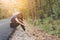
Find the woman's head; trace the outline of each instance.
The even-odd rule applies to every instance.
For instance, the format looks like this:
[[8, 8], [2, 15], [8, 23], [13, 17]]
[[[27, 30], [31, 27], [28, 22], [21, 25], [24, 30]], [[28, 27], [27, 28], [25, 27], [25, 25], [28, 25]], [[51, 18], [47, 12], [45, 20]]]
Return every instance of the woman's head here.
[[17, 18], [22, 19], [23, 17], [23, 13], [19, 13], [17, 16]]
[[17, 11], [13, 13], [13, 16], [20, 14], [20, 13], [21, 12]]

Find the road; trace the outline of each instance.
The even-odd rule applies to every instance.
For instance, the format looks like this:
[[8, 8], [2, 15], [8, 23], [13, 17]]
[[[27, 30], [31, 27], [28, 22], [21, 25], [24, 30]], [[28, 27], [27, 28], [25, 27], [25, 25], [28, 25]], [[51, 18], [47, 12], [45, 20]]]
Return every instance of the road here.
[[10, 28], [10, 19], [12, 18], [10, 18], [6, 19], [0, 20], [0, 40], [7, 40], [8, 36], [10, 35], [13, 30], [14, 29]]

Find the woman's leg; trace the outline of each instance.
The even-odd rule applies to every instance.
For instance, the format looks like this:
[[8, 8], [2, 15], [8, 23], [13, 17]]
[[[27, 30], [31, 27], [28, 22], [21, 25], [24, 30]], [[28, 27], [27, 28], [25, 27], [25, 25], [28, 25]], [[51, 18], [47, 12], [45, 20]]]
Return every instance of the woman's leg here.
[[25, 31], [25, 26], [23, 25], [21, 25], [22, 29]]
[[19, 24], [17, 23], [10, 23], [10, 27], [15, 29]]

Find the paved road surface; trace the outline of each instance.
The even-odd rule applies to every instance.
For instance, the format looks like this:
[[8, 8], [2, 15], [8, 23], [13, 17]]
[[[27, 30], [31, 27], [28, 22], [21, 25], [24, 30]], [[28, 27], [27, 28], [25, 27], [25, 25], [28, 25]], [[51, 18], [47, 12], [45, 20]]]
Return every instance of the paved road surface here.
[[10, 27], [10, 18], [6, 19], [0, 20], [0, 40], [7, 40], [8, 37], [11, 33], [13, 29], [11, 28]]

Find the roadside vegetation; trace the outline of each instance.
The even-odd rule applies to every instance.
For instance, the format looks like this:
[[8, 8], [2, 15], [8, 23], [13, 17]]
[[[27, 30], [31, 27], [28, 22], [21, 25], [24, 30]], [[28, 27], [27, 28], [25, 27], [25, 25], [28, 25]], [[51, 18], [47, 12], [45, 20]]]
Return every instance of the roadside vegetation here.
[[36, 20], [34, 23], [32, 19], [29, 19], [28, 21], [32, 26], [32, 24], [37, 27], [41, 29], [42, 31], [43, 29], [46, 33], [60, 37], [60, 20], [59, 19], [55, 20], [51, 20], [47, 18], [42, 20], [44, 21], [42, 23], [41, 20], [37, 19]]

